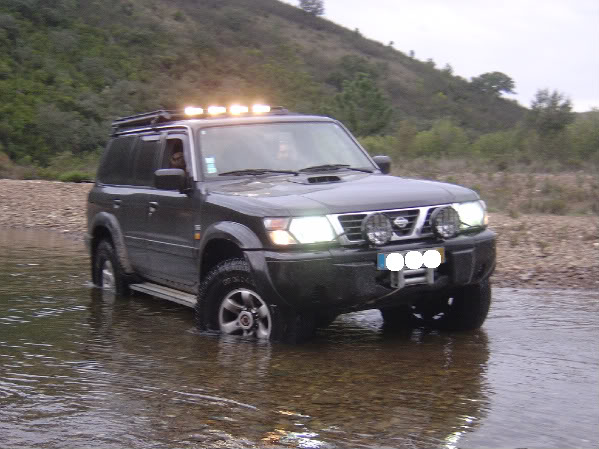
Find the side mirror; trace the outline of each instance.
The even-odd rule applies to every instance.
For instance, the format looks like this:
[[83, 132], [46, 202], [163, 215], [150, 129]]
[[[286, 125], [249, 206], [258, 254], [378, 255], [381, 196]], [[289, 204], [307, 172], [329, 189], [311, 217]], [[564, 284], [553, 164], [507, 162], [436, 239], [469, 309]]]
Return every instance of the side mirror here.
[[155, 171], [154, 176], [154, 184], [156, 188], [163, 190], [177, 190], [181, 192], [185, 190], [185, 182], [186, 178], [184, 170], [180, 169], [160, 169]]
[[383, 174], [389, 174], [391, 170], [391, 158], [388, 156], [383, 155], [379, 155], [373, 157], [374, 162], [376, 163]]

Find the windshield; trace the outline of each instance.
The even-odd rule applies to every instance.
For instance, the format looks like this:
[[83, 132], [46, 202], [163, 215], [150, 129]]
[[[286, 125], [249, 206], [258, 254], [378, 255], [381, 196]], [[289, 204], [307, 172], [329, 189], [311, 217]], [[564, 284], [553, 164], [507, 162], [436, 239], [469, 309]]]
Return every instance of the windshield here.
[[256, 169], [298, 171], [310, 167], [325, 165], [340, 164], [355, 168], [376, 169], [363, 152], [340, 126], [334, 123], [320, 122], [294, 122], [286, 123], [256, 124], [224, 126], [205, 128], [200, 131], [200, 145], [202, 153], [204, 172], [207, 177], [214, 177], [239, 170]]

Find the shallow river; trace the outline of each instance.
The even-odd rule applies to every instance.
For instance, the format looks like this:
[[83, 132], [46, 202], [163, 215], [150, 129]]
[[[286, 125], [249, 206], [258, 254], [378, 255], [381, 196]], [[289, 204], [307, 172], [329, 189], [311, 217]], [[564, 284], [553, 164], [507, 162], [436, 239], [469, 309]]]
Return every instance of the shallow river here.
[[89, 284], [88, 259], [82, 244], [55, 233], [13, 231], [0, 229], [0, 447], [91, 448], [206, 447], [210, 446], [327, 448], [338, 447], [597, 447], [599, 443], [599, 293], [581, 290], [536, 290], [496, 289], [490, 316], [482, 330], [459, 335], [420, 330], [398, 335], [384, 332], [379, 312], [371, 311], [343, 316], [308, 343], [298, 346], [259, 344], [196, 333], [191, 310], [142, 295], [130, 299], [104, 300]]

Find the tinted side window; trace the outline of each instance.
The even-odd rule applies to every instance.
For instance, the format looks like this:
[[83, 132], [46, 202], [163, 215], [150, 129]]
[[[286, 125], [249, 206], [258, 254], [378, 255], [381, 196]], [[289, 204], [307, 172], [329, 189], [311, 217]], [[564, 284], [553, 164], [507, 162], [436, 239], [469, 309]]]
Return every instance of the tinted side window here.
[[169, 135], [166, 144], [166, 146], [161, 163], [161, 168], [178, 168], [187, 171], [187, 163], [184, 149], [187, 141], [187, 137], [183, 135]]
[[134, 185], [147, 186], [154, 186], [154, 173], [156, 169], [156, 161], [158, 152], [160, 148], [159, 136], [144, 136], [137, 141], [136, 148], [134, 155], [134, 161], [133, 165], [134, 169]]
[[136, 138], [132, 136], [114, 138], [108, 146], [97, 175], [98, 181], [105, 184], [131, 184], [130, 173], [130, 156], [133, 144]]

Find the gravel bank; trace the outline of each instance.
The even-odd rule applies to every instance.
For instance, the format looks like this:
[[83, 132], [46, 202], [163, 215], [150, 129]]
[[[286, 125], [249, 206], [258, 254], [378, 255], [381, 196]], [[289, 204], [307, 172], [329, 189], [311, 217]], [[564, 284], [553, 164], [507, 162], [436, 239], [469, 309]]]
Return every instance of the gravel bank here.
[[[523, 215], [514, 219], [504, 214], [493, 213], [490, 217], [491, 228], [498, 233], [498, 267], [493, 278], [495, 285], [510, 287], [544, 288], [549, 287], [567, 287], [599, 289], [599, 216], [587, 216]], [[75, 237], [82, 236], [86, 229], [86, 199], [92, 184], [76, 184], [46, 181], [0, 180], [0, 227], [39, 228], [60, 232]]]

